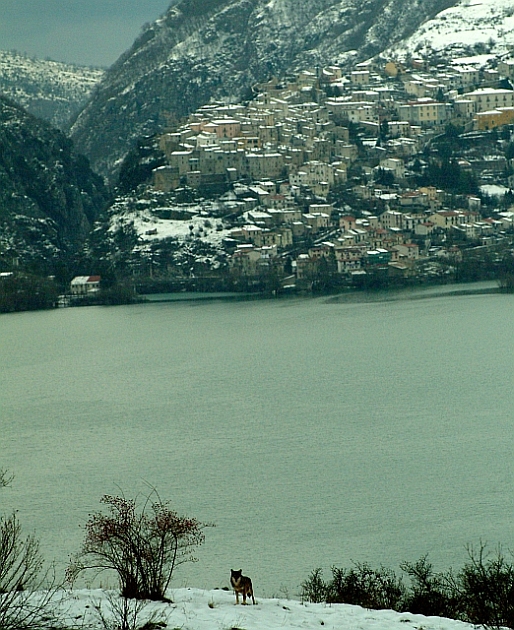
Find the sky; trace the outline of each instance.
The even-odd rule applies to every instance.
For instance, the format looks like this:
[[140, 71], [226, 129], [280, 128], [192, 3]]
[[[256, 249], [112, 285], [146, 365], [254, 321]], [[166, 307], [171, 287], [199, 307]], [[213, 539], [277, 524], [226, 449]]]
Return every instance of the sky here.
[[145, 23], [154, 21], [169, 8], [170, 0], [0, 0], [0, 50], [13, 50], [43, 59], [49, 58], [54, 60], [83, 65], [109, 66], [126, 50], [130, 47]]

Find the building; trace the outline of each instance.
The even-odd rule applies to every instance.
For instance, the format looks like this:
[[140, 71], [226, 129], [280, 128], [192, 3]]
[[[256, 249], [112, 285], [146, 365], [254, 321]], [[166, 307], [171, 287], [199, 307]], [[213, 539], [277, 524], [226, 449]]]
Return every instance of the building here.
[[514, 121], [514, 107], [498, 107], [500, 108], [482, 112], [478, 112], [475, 114], [476, 128], [481, 131], [495, 128], [503, 125], [512, 124]]
[[241, 124], [239, 120], [233, 119], [217, 119], [212, 121], [212, 124], [215, 125], [214, 130], [218, 138], [234, 138], [240, 135], [241, 131]]
[[463, 95], [463, 100], [472, 100], [475, 104], [475, 112], [484, 112], [499, 108], [500, 107], [514, 107], [514, 90], [505, 89], [481, 88]]
[[402, 105], [398, 106], [398, 112], [401, 120], [405, 120], [412, 124], [424, 126], [424, 127], [444, 124], [449, 119], [449, 108], [448, 104], [442, 102], [438, 102], [429, 98], [425, 98]]
[[71, 294], [74, 295], [88, 295], [99, 291], [100, 287], [101, 277], [96, 275], [92, 276], [78, 276], [72, 279], [70, 286]]

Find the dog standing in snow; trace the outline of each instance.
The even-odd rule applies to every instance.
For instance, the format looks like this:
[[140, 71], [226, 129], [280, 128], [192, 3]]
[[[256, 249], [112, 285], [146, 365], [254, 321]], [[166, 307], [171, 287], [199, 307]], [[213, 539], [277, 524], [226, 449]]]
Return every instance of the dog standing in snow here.
[[250, 578], [242, 575], [242, 570], [234, 571], [236, 570], [231, 570], [231, 577], [230, 579], [231, 585], [235, 592], [236, 598], [236, 606], [239, 602], [239, 593], [241, 593], [243, 599], [242, 604], [246, 606], [246, 600], [247, 596], [251, 597], [254, 605], [256, 603], [254, 598], [253, 591], [252, 583]]

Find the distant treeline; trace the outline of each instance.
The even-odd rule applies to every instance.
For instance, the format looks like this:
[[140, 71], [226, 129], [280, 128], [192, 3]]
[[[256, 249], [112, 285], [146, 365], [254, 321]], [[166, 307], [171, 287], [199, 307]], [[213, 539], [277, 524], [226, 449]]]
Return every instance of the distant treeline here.
[[0, 277], [0, 312], [9, 312], [48, 309], [57, 307], [58, 297], [58, 292], [56, 284], [52, 279], [24, 273], [14, 273]]

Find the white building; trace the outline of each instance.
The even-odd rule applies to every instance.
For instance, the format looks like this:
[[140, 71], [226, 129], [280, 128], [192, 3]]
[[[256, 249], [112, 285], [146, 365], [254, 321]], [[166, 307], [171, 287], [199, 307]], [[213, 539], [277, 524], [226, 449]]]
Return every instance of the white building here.
[[101, 278], [100, 276], [78, 276], [73, 278], [71, 282], [70, 287], [72, 295], [85, 295], [93, 293], [99, 291]]

